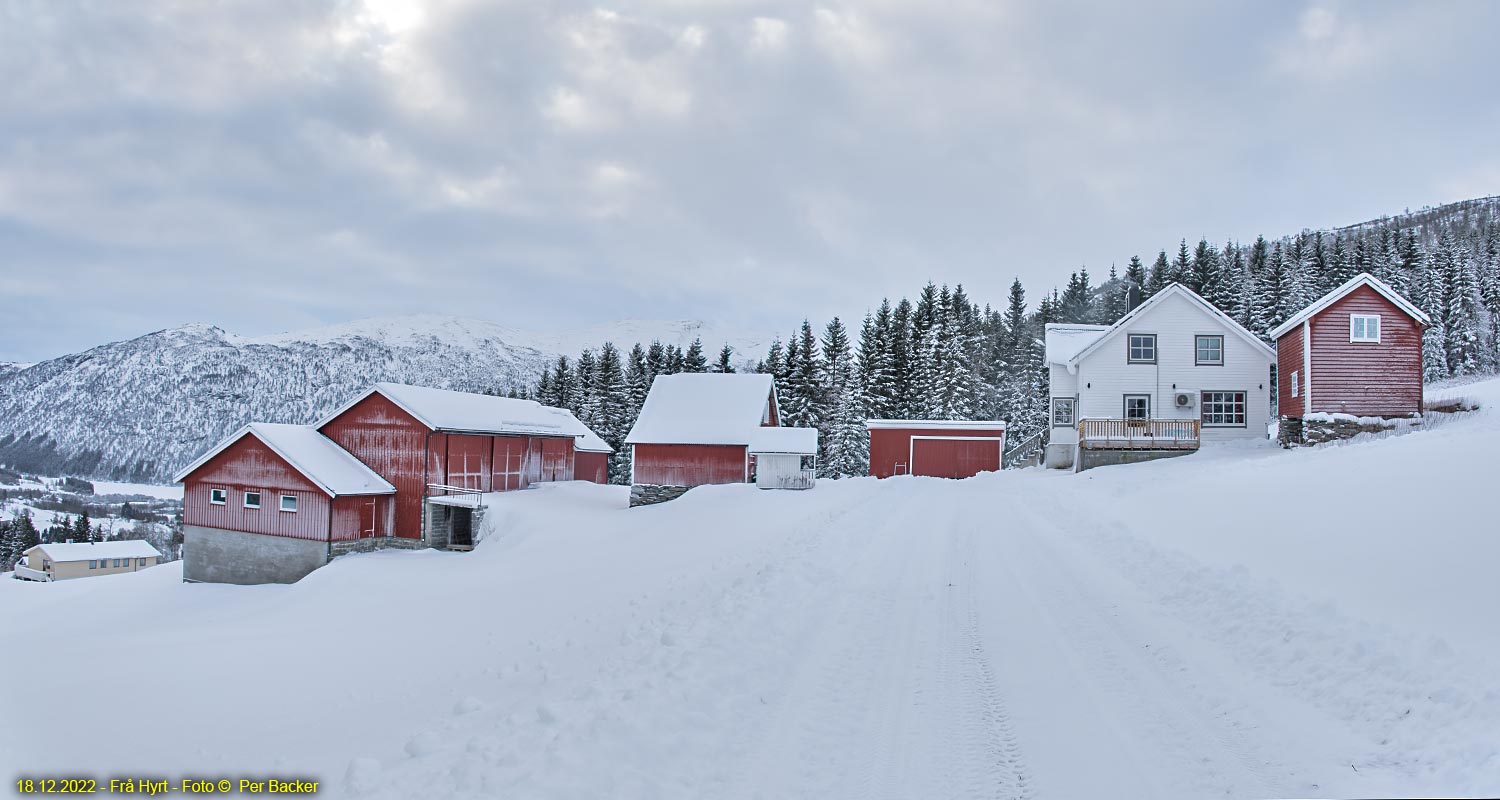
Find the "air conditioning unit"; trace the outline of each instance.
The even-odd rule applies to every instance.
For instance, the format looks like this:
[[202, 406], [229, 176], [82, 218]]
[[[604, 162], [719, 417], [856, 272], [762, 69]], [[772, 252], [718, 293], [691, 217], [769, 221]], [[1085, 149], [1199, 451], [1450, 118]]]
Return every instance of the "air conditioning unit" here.
[[1193, 405], [1194, 395], [1189, 392], [1177, 392], [1174, 399], [1176, 408], [1191, 408]]

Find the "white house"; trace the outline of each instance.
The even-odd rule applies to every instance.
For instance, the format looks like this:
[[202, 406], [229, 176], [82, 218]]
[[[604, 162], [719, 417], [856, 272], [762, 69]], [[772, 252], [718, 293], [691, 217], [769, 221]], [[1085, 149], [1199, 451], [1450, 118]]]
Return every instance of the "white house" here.
[[1050, 373], [1051, 428], [1046, 460], [1048, 467], [1080, 469], [1192, 452], [1204, 441], [1266, 437], [1271, 414], [1275, 350], [1187, 287], [1172, 283], [1110, 326], [1047, 324], [1045, 332], [1046, 359]]

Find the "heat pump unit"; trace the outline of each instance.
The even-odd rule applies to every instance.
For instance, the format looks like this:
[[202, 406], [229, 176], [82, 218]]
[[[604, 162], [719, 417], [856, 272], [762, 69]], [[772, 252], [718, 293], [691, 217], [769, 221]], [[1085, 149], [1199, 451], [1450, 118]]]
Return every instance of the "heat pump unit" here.
[[1193, 394], [1188, 392], [1179, 392], [1175, 394], [1175, 406], [1179, 408], [1190, 408], [1193, 404]]

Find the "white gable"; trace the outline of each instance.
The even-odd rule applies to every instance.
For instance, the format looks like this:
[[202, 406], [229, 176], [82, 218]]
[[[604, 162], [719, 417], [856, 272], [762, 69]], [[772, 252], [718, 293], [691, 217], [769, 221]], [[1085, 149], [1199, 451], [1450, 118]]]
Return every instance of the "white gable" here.
[[[1275, 361], [1275, 351], [1262, 340], [1184, 285], [1174, 283], [1160, 291], [1125, 316], [1064, 362], [1070, 369], [1075, 369], [1083, 360], [1128, 329], [1156, 324], [1156, 317], [1162, 313], [1183, 314], [1182, 309], [1191, 308], [1223, 328], [1225, 332], [1236, 335], [1264, 354], [1266, 358]], [[1174, 298], [1182, 299], [1185, 303], [1171, 303]], [[1171, 310], [1164, 313], [1163, 309], [1170, 306]]]
[[760, 374], [683, 373], [656, 377], [635, 424], [625, 442], [632, 444], [703, 444], [748, 445], [763, 419], [769, 402], [773, 402], [774, 383], [770, 375]]

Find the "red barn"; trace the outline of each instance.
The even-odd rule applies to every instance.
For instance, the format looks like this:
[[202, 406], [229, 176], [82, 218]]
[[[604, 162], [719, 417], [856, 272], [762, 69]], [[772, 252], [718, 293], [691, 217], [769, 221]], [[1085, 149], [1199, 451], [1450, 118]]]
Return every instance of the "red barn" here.
[[325, 563], [334, 543], [390, 535], [394, 518], [396, 488], [325, 436], [307, 426], [254, 423], [239, 430], [184, 469], [175, 479], [184, 483], [184, 580], [237, 583], [292, 582]]
[[1420, 415], [1423, 401], [1422, 335], [1429, 317], [1378, 278], [1363, 272], [1293, 316], [1270, 333], [1277, 344], [1279, 417], [1291, 424], [1283, 424], [1284, 437], [1301, 440], [1304, 422], [1310, 415], [1339, 414], [1360, 417], [1394, 418]]
[[683, 373], [656, 377], [626, 443], [632, 447], [632, 506], [674, 498], [693, 486], [750, 482], [753, 472], [753, 460], [747, 449], [753, 433], [761, 426], [779, 426], [779, 409], [772, 377], [764, 374]]
[[[429, 530], [426, 517], [429, 496], [517, 490], [535, 483], [574, 480], [581, 460], [585, 480], [602, 480], [611, 448], [569, 412], [526, 400], [385, 383], [375, 385], [312, 426], [271, 426], [289, 440], [296, 434], [310, 453], [315, 441], [379, 480], [384, 497], [368, 502], [374, 523], [356, 522], [354, 532], [338, 521], [342, 503], [354, 507], [354, 501], [333, 500], [330, 526], [310, 526], [300, 518], [285, 518], [273, 525], [263, 514], [217, 512], [203, 494], [215, 487], [231, 492], [237, 485], [224, 482], [245, 472], [256, 475], [265, 496], [306, 494], [309, 476], [262, 468], [268, 458], [251, 444], [239, 445], [242, 434], [229, 438], [177, 477], [188, 485], [202, 484], [196, 495], [191, 487], [185, 498], [185, 578], [243, 583], [295, 581], [333, 556], [356, 550], [395, 547], [473, 545], [473, 508], [442, 504], [435, 512], [442, 524]], [[293, 540], [324, 543], [322, 548], [296, 544]], [[322, 510], [321, 499], [302, 500]], [[223, 476], [209, 468], [222, 463]]]
[[1006, 423], [997, 421], [867, 420], [870, 439], [870, 475], [880, 479], [905, 474], [949, 478], [968, 478], [985, 471], [998, 471], [1002, 465]]

